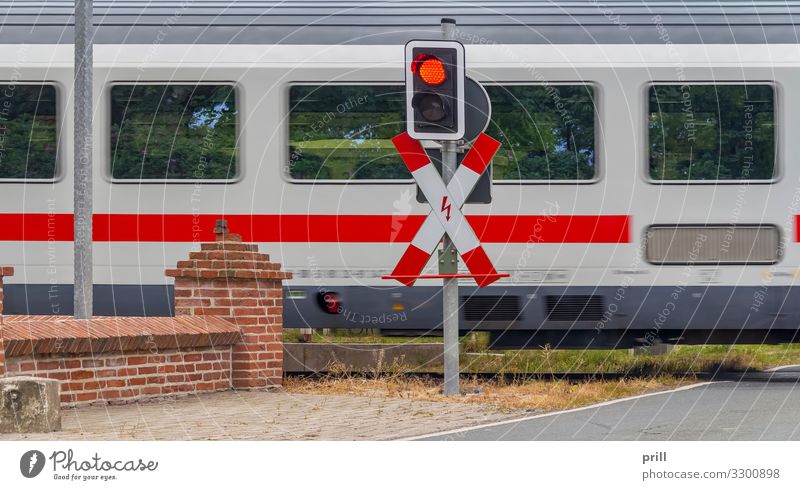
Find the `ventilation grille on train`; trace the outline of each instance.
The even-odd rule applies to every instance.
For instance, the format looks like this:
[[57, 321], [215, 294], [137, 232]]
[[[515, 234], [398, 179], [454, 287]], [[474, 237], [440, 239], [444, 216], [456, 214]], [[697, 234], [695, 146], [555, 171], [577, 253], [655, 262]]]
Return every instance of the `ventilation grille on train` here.
[[468, 321], [514, 321], [519, 319], [521, 311], [519, 296], [506, 295], [502, 296], [486, 295], [488, 296], [478, 296], [462, 297], [464, 312], [464, 318]]
[[550, 321], [597, 321], [602, 318], [604, 305], [604, 301], [602, 296], [592, 295], [565, 295], [561, 296], [551, 295], [545, 296], [546, 319]]
[[773, 225], [725, 225], [669, 226], [660, 225], [649, 227], [646, 238], [646, 252], [648, 261], [656, 265], [683, 264], [769, 264], [776, 263], [780, 257], [780, 235], [777, 227]]

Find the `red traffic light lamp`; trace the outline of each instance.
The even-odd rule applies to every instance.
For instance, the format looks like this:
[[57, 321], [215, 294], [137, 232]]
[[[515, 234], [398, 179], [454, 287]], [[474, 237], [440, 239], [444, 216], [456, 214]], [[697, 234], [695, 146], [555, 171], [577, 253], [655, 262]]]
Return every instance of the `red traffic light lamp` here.
[[441, 85], [447, 78], [445, 67], [441, 60], [434, 55], [426, 54], [420, 54], [415, 58], [410, 67], [412, 72], [418, 74], [422, 81], [429, 85]]

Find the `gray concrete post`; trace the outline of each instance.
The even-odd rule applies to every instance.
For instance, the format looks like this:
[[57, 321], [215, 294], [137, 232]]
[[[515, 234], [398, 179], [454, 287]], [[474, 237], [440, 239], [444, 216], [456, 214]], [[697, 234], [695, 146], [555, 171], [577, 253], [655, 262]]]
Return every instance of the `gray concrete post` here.
[[74, 172], [73, 183], [74, 215], [74, 316], [78, 319], [91, 319], [93, 311], [92, 222], [93, 207], [92, 196], [92, 162], [93, 140], [92, 126], [93, 106], [93, 0], [75, 0], [74, 53]]

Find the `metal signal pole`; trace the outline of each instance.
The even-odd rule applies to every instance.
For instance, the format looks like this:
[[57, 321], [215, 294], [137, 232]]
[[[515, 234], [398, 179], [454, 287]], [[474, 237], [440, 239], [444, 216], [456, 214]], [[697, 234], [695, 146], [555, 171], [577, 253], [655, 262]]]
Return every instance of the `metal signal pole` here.
[[[460, 375], [459, 356], [459, 287], [457, 278], [444, 278], [442, 291], [443, 299], [444, 366], [444, 383], [443, 392], [445, 396], [460, 395], [459, 379]], [[449, 235], [445, 234], [443, 240], [443, 247], [439, 254], [439, 271], [443, 274], [456, 274], [458, 270], [458, 254]], [[449, 182], [456, 170], [457, 158], [455, 141], [441, 141], [442, 167], [442, 178], [446, 186]], [[446, 40], [455, 40], [455, 19], [442, 18], [441, 23], [442, 38]]]
[[74, 315], [76, 319], [91, 319], [93, 311], [92, 222], [93, 207], [92, 198], [92, 151], [93, 55], [93, 0], [75, 0], [74, 25], [74, 173], [73, 181], [74, 189]]

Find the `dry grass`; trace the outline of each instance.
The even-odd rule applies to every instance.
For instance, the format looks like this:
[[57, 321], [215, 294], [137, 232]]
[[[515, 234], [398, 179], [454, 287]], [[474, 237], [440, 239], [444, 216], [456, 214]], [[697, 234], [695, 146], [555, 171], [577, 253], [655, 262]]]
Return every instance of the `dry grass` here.
[[[465, 373], [475, 372], [530, 373], [624, 373], [631, 377], [652, 377], [664, 375], [680, 376], [685, 373], [713, 373], [719, 371], [738, 372], [763, 369], [790, 364], [800, 364], [800, 343], [752, 345], [679, 345], [672, 352], [663, 355], [633, 354], [627, 349], [611, 350], [553, 349], [546, 346], [540, 349], [522, 350], [493, 350], [489, 348], [489, 335], [485, 332], [468, 334], [461, 338], [461, 371]], [[380, 343], [384, 344], [442, 342], [440, 337], [381, 337], [377, 332], [369, 330], [359, 331], [343, 330], [324, 335], [315, 331], [314, 341], [320, 343]], [[284, 334], [287, 342], [295, 335], [290, 329]]]
[[374, 378], [355, 377], [346, 374], [318, 379], [291, 378], [284, 379], [284, 390], [299, 393], [377, 397], [391, 397], [427, 401], [469, 403], [488, 405], [496, 409], [512, 411], [524, 410], [533, 411], [550, 411], [574, 408], [604, 401], [656, 391], [691, 383], [694, 379], [663, 376], [644, 379], [627, 379], [612, 381], [589, 381], [574, 383], [563, 381], [525, 381], [513, 382], [474, 380], [462, 381], [462, 391], [466, 395], [459, 397], [444, 397], [441, 393], [441, 380], [397, 375], [387, 375]]

